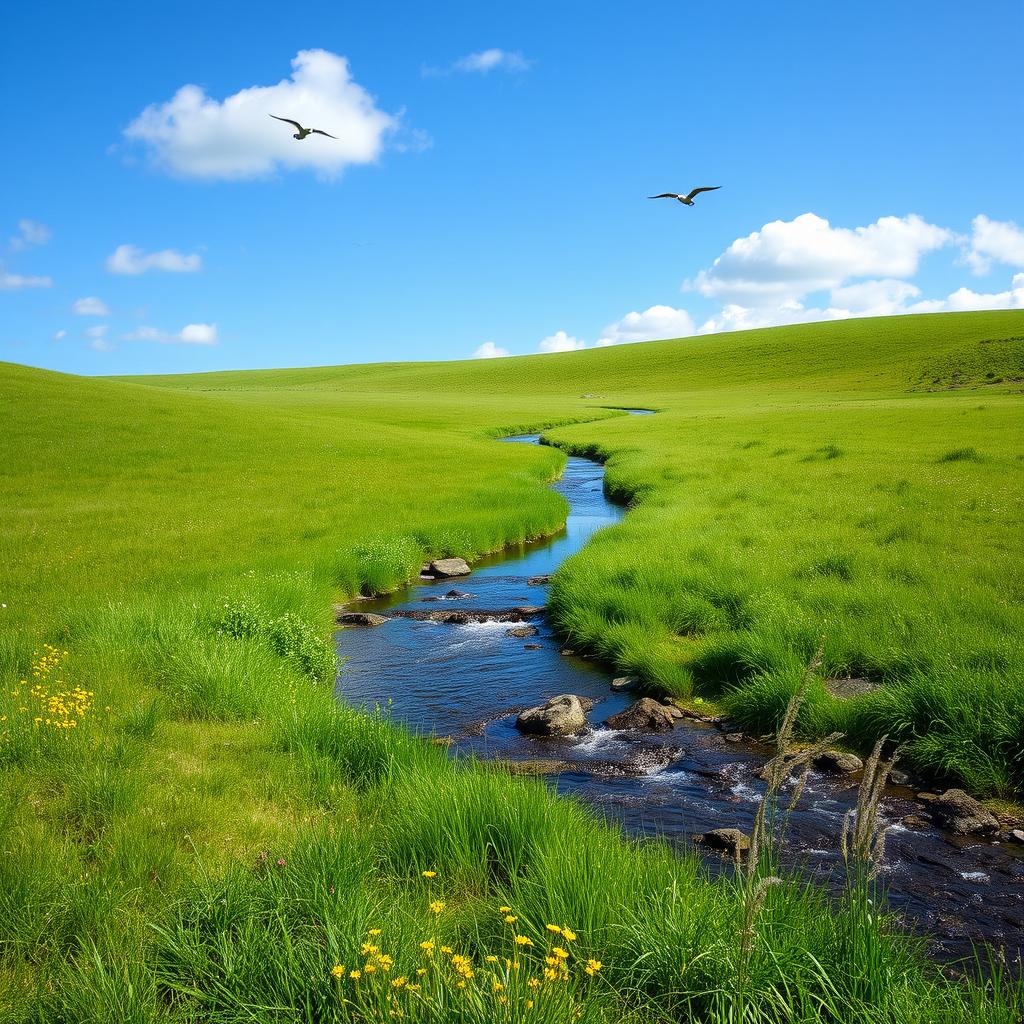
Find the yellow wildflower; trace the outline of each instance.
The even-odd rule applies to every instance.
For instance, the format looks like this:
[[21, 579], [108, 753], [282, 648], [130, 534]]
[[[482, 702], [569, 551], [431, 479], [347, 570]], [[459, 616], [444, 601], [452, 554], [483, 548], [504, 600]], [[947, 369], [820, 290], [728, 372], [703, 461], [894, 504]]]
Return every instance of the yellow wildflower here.
[[436, 872], [432, 870], [426, 870], [422, 872], [422, 877], [429, 879], [436, 877]]
[[427, 968], [418, 968], [416, 972], [417, 976], [421, 977], [427, 974]]
[[377, 969], [376, 965], [372, 963], [365, 963], [363, 969], [364, 973], [369, 974], [375, 973]]
[[452, 948], [449, 946], [440, 946], [440, 952], [447, 955], [452, 953]]
[[572, 931], [569, 927], [563, 925], [561, 931], [562, 936], [564, 937], [566, 941], [570, 942], [574, 941], [577, 937], [576, 933]]
[[561, 935], [563, 930], [557, 925], [548, 923], [544, 927], [550, 932]]
[[372, 937], [378, 936], [382, 934], [382, 930], [379, 928], [375, 928], [369, 930], [367, 934]]
[[430, 902], [429, 909], [438, 916], [445, 909], [445, 902], [438, 900]]
[[510, 914], [506, 915], [504, 919], [506, 923], [513, 924], [519, 919], [515, 916]]
[[561, 960], [567, 959], [569, 955], [565, 949], [561, 947], [553, 947], [552, 952], [554, 956]]
[[511, 912], [511, 906], [503, 905], [499, 907], [499, 913], [505, 914]]
[[398, 989], [404, 987], [407, 983], [407, 978], [404, 976], [400, 976], [392, 980], [391, 985], [393, 988]]
[[498, 961], [498, 957], [492, 954], [485, 957], [486, 962], [490, 963], [494, 963]]
[[432, 954], [434, 950], [435, 946], [434, 942], [431, 940], [425, 940], [420, 943], [420, 948], [427, 952], [428, 954]]
[[364, 942], [361, 947], [360, 951], [361, 955], [365, 956], [375, 954], [379, 952], [379, 947], [373, 944], [366, 942]]
[[335, 965], [331, 970], [332, 977], [341, 979], [340, 978], [344, 977], [346, 970], [345, 966], [339, 965]]
[[352, 970], [349, 974], [349, 978], [352, 980], [358, 980], [361, 976], [361, 972], [358, 970]]
[[598, 960], [592, 959], [588, 959], [585, 971], [588, 975], [592, 976], [600, 971], [603, 965], [601, 961]]
[[515, 944], [521, 946], [533, 946], [533, 942], [529, 937], [516, 934], [514, 939]]
[[536, 978], [530, 978], [527, 984], [531, 989], [535, 989], [539, 987], [540, 981]]

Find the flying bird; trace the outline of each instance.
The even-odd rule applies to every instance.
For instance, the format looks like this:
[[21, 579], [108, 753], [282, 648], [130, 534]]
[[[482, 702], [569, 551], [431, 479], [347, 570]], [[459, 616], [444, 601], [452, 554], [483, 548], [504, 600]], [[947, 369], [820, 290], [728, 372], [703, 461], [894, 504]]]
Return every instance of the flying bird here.
[[685, 205], [690, 206], [694, 206], [694, 197], [700, 193], [715, 190], [722, 186], [711, 186], [695, 188], [686, 195], [671, 193], [664, 193], [654, 196], [647, 197], [653, 199], [668, 198], [675, 199]]
[[288, 118], [279, 117], [275, 115], [268, 115], [275, 119], [291, 124], [297, 129], [297, 133], [293, 135], [294, 139], [301, 141], [311, 134], [320, 134], [336, 140], [336, 137], [322, 130], [310, 128], [305, 128], [296, 121]]

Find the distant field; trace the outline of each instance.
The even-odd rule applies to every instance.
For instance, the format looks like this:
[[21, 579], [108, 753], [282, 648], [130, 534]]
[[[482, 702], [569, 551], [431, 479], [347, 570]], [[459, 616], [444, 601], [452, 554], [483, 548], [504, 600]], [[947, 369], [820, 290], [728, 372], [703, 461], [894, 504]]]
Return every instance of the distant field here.
[[[129, 379], [82, 379], [0, 363], [0, 623], [0, 1020], [23, 1021], [360, 1020], [334, 1000], [331, 964], [354, 965], [370, 928], [380, 927], [403, 971], [414, 971], [424, 935], [476, 956], [505, 947], [498, 905], [514, 904], [523, 932], [544, 948], [546, 920], [576, 928], [580, 951], [605, 963], [599, 984], [580, 970], [543, 1019], [762, 1021], [1017, 1021], [1022, 1002], [1013, 987], [949, 986], [930, 972], [914, 948], [854, 900], [826, 913], [820, 895], [789, 884], [768, 894], [752, 954], [740, 939], [750, 896], [655, 845], [640, 851], [540, 786], [449, 763], [442, 751], [382, 722], [334, 706], [328, 608], [340, 596], [399, 585], [429, 556], [478, 554], [558, 528], [566, 508], [545, 486], [563, 464], [559, 450], [494, 444], [495, 434], [545, 428], [552, 444], [607, 459], [609, 486], [634, 508], [559, 570], [551, 610], [573, 643], [671, 693], [712, 697], [753, 728], [773, 725], [814, 649], [823, 646], [825, 677], [864, 676], [879, 688], [849, 703], [833, 699], [817, 681], [799, 724], [807, 736], [838, 727], [861, 749], [885, 732], [905, 742], [913, 765], [986, 794], [1024, 791], [1024, 620], [1019, 553], [1024, 539], [1024, 311], [847, 321], [511, 360], [314, 368]], [[615, 406], [657, 408], [659, 416], [628, 419]]]

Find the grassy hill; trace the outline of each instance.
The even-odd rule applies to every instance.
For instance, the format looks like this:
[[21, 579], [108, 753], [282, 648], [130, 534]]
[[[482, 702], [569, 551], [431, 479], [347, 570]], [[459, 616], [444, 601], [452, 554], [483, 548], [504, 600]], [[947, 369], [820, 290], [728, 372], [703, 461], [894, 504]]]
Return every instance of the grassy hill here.
[[[16, 1021], [379, 1020], [394, 1006], [354, 1010], [329, 968], [376, 961], [360, 947], [378, 944], [411, 979], [423, 940], [465, 951], [485, 978], [485, 952], [542, 969], [528, 946], [511, 946], [497, 907], [514, 906], [518, 932], [546, 950], [545, 921], [578, 930], [573, 964], [602, 960], [599, 978], [578, 970], [532, 1018], [589, 1020], [1018, 1020], [1024, 1001], [1014, 986], [950, 986], [930, 971], [915, 949], [855, 896], [826, 912], [822, 896], [792, 882], [767, 892], [706, 878], [696, 863], [652, 844], [639, 849], [535, 783], [507, 780], [333, 703], [329, 603], [342, 595], [391, 587], [412, 576], [426, 555], [474, 555], [558, 528], [565, 505], [543, 486], [561, 467], [560, 451], [493, 444], [495, 434], [544, 427], [551, 444], [607, 459], [609, 487], [635, 506], [622, 524], [602, 533], [557, 574], [551, 611], [572, 641], [662, 690], [712, 698], [758, 728], [775, 722], [809, 656], [822, 644], [824, 676], [862, 675], [880, 688], [850, 703], [833, 699], [818, 679], [799, 721], [805, 737], [839, 726], [861, 748], [885, 731], [906, 742], [914, 765], [982, 792], [1015, 793], [1024, 785], [1021, 587], [1024, 311], [846, 321], [511, 360], [311, 368], [143, 378], [83, 379], [0, 363], [0, 616], [0, 835], [0, 1019]], [[527, 990], [508, 1012], [491, 988], [473, 1020], [526, 1019]], [[627, 419], [614, 406], [657, 407], [659, 416]]]

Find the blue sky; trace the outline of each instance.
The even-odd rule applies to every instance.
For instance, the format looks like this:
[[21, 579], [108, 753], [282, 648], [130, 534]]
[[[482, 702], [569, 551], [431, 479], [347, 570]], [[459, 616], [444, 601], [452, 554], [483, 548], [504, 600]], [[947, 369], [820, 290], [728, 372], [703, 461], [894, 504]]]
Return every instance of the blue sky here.
[[[1024, 4], [724, 4], [689, 11], [674, 3], [364, 4], [19, 4], [6, 12], [0, 73], [9, 111], [0, 177], [0, 359], [80, 373], [130, 373], [462, 357], [608, 344], [747, 326], [878, 313], [1024, 305], [1024, 74], [1019, 52]], [[340, 136], [297, 141], [265, 112], [297, 117]], [[690, 208], [646, 195], [721, 184]]]

